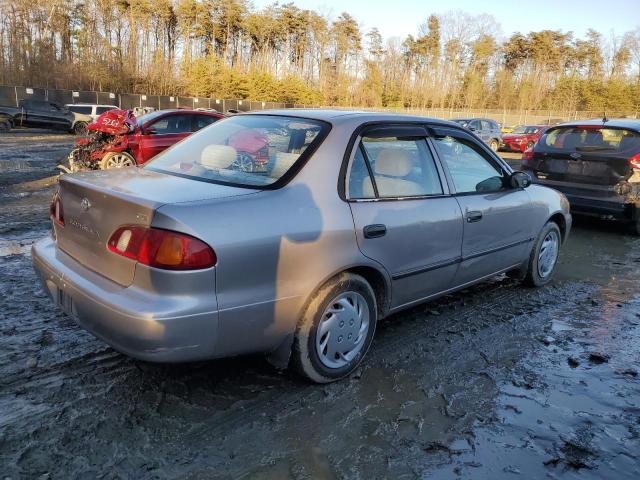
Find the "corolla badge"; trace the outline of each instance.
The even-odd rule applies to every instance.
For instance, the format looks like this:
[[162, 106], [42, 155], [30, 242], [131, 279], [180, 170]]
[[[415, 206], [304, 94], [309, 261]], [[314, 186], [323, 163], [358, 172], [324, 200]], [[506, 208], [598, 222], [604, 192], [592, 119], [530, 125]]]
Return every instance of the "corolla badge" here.
[[80, 203], [81, 208], [83, 211], [87, 211], [91, 208], [91, 204], [89, 200], [86, 197], [82, 199]]

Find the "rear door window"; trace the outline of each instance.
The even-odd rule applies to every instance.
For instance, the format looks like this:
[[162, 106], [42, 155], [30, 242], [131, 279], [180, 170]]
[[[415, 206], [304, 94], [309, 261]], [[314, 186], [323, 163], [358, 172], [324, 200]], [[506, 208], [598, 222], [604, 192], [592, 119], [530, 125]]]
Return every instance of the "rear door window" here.
[[191, 115], [169, 115], [158, 120], [147, 127], [151, 129], [157, 134], [169, 134], [186, 133], [191, 131]]
[[71, 105], [73, 106], [69, 106], [69, 110], [76, 113], [90, 115], [92, 112], [92, 107], [90, 106], [83, 106]]
[[547, 132], [539, 144], [538, 151], [559, 152], [570, 152], [587, 153], [594, 152], [605, 154], [632, 154], [640, 150], [640, 135], [636, 132], [624, 129], [612, 128], [603, 128], [588, 126], [572, 126], [553, 129]]
[[192, 131], [197, 131], [213, 123], [219, 119], [213, 116], [207, 115], [194, 115], [192, 125]]
[[[424, 138], [417, 138], [413, 139], [393, 137], [385, 138], [372, 138], [364, 137], [356, 154], [349, 178], [350, 198], [371, 198], [375, 197], [388, 198], [437, 195], [442, 195], [443, 191], [433, 157]], [[367, 162], [368, 166], [362, 167], [363, 162]]]

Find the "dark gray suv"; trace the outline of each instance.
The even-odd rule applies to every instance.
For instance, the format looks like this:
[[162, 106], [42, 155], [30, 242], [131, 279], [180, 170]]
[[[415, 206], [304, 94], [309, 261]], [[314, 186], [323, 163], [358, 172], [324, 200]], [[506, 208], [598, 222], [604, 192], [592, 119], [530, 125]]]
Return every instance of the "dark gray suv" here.
[[484, 141], [493, 151], [497, 151], [502, 141], [501, 133], [501, 129], [498, 123], [494, 120], [483, 118], [460, 118], [458, 119], [453, 119], [453, 121], [474, 133]]

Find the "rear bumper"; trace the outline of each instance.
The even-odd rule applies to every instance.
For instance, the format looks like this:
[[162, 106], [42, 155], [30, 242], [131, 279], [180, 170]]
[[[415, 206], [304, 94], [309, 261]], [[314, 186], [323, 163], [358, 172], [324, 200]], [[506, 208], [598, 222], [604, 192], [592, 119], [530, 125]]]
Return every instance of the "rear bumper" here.
[[217, 304], [215, 298], [215, 283], [211, 284], [209, 295], [204, 299], [202, 293], [169, 295], [163, 294], [160, 287], [155, 291], [135, 286], [123, 287], [87, 269], [59, 249], [51, 238], [45, 238], [32, 246], [32, 259], [35, 270], [39, 276], [45, 290], [57, 306], [61, 308], [81, 326], [122, 353], [142, 360], [158, 362], [181, 362], [205, 359], [215, 357], [218, 323]]
[[572, 213], [591, 216], [610, 218], [623, 221], [631, 221], [636, 219], [638, 207], [636, 202], [628, 200], [627, 198], [616, 193], [613, 188], [604, 186], [600, 187], [590, 188], [578, 186], [562, 182], [539, 179], [531, 171], [530, 174], [534, 183], [546, 186], [562, 192], [566, 196], [570, 203]]

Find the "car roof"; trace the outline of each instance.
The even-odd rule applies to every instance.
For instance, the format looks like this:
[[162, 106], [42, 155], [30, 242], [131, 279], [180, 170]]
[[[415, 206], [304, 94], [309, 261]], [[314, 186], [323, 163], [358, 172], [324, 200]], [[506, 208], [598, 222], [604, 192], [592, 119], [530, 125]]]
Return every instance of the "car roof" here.
[[613, 127], [629, 129], [640, 131], [640, 119], [610, 119], [603, 123], [603, 119], [592, 119], [590, 120], [574, 121], [561, 123], [552, 127], [584, 126], [590, 126]]
[[384, 112], [331, 109], [280, 109], [278, 110], [265, 110], [242, 113], [239, 115], [272, 115], [296, 117], [317, 120], [326, 121], [335, 124], [356, 119], [360, 119], [362, 122], [389, 121], [417, 122], [426, 123], [437, 124], [445, 126], [454, 126], [459, 129], [460, 126], [451, 121], [435, 118], [396, 113]]
[[490, 121], [498, 123], [494, 120], [489, 118], [481, 117], [466, 117], [464, 118], [455, 118], [451, 120], [454, 121], [462, 121], [481, 120]]
[[70, 104], [68, 103], [64, 105], [67, 106], [87, 106], [106, 107], [112, 107], [119, 108], [115, 105], [111, 104], [102, 104], [82, 103], [72, 103]]

